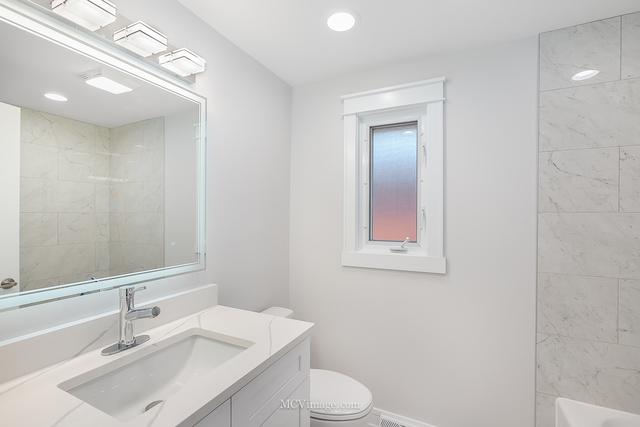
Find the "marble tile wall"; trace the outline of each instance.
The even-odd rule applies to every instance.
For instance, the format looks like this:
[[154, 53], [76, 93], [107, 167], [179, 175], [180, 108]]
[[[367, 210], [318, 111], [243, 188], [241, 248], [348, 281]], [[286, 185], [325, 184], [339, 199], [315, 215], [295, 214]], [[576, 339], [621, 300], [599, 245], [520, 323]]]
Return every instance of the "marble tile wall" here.
[[110, 158], [110, 129], [24, 108], [21, 115], [21, 137], [20, 266], [21, 290], [31, 290], [43, 287], [80, 281], [107, 274], [108, 268], [100, 249], [109, 239], [107, 181]]
[[156, 118], [111, 129], [111, 156], [110, 171], [111, 181], [109, 199], [110, 206], [109, 225], [110, 238], [108, 251], [110, 262], [110, 273], [114, 275], [163, 267], [164, 263], [164, 162], [165, 151], [164, 136], [164, 118]]
[[[538, 318], [536, 427], [553, 427], [554, 398], [561, 396], [633, 412], [640, 412], [640, 12], [545, 33], [540, 36], [538, 281]], [[581, 81], [571, 80], [573, 74], [586, 69], [600, 70], [594, 78]]]

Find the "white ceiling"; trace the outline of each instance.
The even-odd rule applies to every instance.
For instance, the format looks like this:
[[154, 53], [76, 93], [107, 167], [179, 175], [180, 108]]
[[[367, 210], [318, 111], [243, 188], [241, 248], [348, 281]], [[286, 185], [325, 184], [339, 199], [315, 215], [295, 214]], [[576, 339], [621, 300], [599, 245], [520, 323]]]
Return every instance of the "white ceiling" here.
[[[0, 102], [33, 109], [107, 127], [115, 127], [149, 118], [171, 115], [190, 109], [198, 109], [195, 104], [169, 92], [96, 62], [84, 56], [0, 21], [0, 40], [11, 42], [0, 43]], [[102, 74], [134, 89], [132, 92], [116, 95], [94, 88], [86, 84], [80, 75], [90, 70], [100, 70]], [[48, 100], [42, 95], [47, 92], [55, 92], [63, 94], [68, 98], [68, 102], [61, 103]]]
[[[640, 10], [640, 2], [636, 0], [201, 0], [179, 0], [223, 35], [290, 84], [295, 85], [319, 80], [344, 73], [401, 60], [407, 60], [445, 51], [467, 49], [535, 35], [541, 32]], [[330, 12], [342, 9], [354, 10], [361, 20], [353, 30], [343, 33], [335, 33], [328, 29], [325, 23]]]

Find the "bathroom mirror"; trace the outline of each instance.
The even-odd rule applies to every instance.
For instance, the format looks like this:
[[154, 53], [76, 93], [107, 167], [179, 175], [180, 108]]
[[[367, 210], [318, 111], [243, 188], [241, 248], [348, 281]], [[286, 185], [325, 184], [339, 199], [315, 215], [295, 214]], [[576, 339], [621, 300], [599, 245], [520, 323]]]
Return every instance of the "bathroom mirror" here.
[[33, 303], [151, 280], [204, 268], [204, 190], [205, 100], [190, 90], [187, 84], [90, 33], [73, 27], [25, 3], [3, 1], [0, 6], [0, 148], [4, 166], [0, 167], [2, 206], [0, 261], [0, 310]]

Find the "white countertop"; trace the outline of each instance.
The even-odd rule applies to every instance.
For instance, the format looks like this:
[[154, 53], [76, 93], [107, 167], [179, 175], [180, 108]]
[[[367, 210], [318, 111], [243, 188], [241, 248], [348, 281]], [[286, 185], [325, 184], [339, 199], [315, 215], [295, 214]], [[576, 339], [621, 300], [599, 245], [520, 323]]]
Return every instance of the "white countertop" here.
[[[193, 425], [225, 401], [273, 362], [301, 342], [309, 335], [312, 324], [223, 306], [215, 306], [208, 309], [145, 332], [151, 337], [150, 341], [136, 348], [111, 356], [102, 356], [99, 350], [90, 352], [21, 377], [0, 385], [0, 424], [5, 427], [82, 426], [121, 426], [162, 426]], [[125, 356], [192, 328], [197, 328], [242, 339], [255, 343], [244, 351], [203, 376], [187, 384], [162, 404], [133, 419], [122, 422], [102, 412], [59, 388], [59, 384]]]

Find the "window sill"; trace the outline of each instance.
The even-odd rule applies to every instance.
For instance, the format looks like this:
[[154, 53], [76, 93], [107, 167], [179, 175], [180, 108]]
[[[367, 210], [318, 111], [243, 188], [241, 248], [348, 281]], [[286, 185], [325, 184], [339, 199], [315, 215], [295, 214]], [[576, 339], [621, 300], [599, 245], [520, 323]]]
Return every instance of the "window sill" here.
[[356, 252], [342, 252], [342, 266], [392, 270], [419, 272], [442, 274], [446, 274], [446, 258], [442, 257], [433, 257], [406, 253], [402, 254], [392, 253], [365, 253], [360, 251]]

